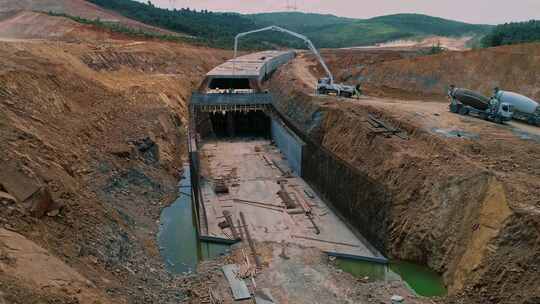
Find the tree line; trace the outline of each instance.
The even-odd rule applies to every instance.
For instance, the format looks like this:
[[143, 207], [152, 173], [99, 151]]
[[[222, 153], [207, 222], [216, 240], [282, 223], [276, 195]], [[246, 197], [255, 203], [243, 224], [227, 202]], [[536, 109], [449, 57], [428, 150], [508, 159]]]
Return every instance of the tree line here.
[[525, 43], [530, 42], [540, 41], [540, 20], [532, 20], [525, 22], [519, 22], [507, 23], [497, 26], [481, 40], [482, 46], [487, 47]]

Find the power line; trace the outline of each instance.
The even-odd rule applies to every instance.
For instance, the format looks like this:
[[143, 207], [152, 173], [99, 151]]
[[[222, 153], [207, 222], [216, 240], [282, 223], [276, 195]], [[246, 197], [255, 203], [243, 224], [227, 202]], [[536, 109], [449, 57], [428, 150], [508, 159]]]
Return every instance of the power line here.
[[287, 0], [287, 4], [285, 8], [286, 10], [291, 11], [297, 11], [298, 9], [297, 0], [293, 0], [292, 2], [289, 0]]

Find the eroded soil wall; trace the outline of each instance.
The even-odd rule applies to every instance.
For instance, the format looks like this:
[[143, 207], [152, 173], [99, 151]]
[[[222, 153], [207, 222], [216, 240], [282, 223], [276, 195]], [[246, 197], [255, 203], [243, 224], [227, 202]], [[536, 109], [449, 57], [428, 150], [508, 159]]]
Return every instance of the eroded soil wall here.
[[[539, 291], [531, 287], [520, 292], [512, 291], [509, 286], [530, 285], [539, 272], [535, 256], [539, 251], [539, 222], [531, 211], [516, 202], [528, 199], [534, 188], [524, 189], [521, 184], [470, 159], [479, 149], [478, 144], [469, 139], [449, 141], [369, 105], [358, 105], [328, 98], [318, 98], [300, 92], [290, 85], [295, 79], [285, 69], [276, 75], [271, 86], [277, 108], [307, 137], [315, 144], [323, 148], [304, 153], [304, 173], [309, 181], [360, 230], [369, 241], [391, 257], [423, 263], [442, 274], [450, 292], [448, 303], [463, 301], [470, 303], [534, 303]], [[406, 140], [396, 137], [387, 137], [375, 134], [366, 121], [368, 113], [406, 131], [411, 139]], [[523, 236], [521, 231], [530, 231], [529, 239]], [[521, 238], [510, 237], [518, 231]], [[328, 151], [332, 157], [320, 153], [324, 150]], [[337, 163], [332, 159], [341, 159], [345, 164]]]

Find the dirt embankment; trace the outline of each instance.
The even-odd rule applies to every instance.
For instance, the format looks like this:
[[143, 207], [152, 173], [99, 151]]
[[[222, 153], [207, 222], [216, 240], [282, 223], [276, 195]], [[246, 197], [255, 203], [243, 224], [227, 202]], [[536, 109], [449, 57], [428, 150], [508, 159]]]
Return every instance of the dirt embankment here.
[[[391, 201], [390, 207], [371, 211], [375, 215], [370, 222], [361, 224], [379, 237], [371, 242], [384, 244], [382, 250], [392, 257], [424, 263], [443, 274], [450, 291], [448, 303], [535, 303], [540, 299], [535, 278], [539, 276], [540, 236], [540, 204], [538, 200], [540, 185], [540, 165], [536, 158], [540, 151], [540, 145], [535, 141], [524, 140], [511, 129], [472, 119], [450, 118], [449, 125], [462, 127], [476, 135], [468, 137], [466, 132], [457, 136], [442, 135], [433, 131], [431, 117], [426, 117], [413, 107], [401, 106], [399, 102], [387, 105], [375, 100], [347, 101], [330, 97], [316, 97], [309, 95], [311, 91], [294, 72], [298, 68], [286, 67], [275, 75], [271, 88], [278, 101], [278, 107], [312, 138], [344, 160], [382, 185], [387, 191]], [[367, 122], [368, 112], [408, 132], [409, 140], [375, 134]], [[372, 201], [376, 197], [358, 198]]]
[[68, 38], [73, 41], [82, 41], [91, 42], [100, 39], [112, 38], [113, 34], [103, 31], [97, 30], [94, 26], [84, 25], [63, 17], [56, 17], [50, 16], [44, 13], [40, 13], [31, 11], [21, 11], [8, 17], [0, 21], [0, 39], [4, 40], [11, 39], [54, 39], [67, 40]]
[[22, 11], [50, 12], [61, 13], [73, 16], [76, 16], [91, 20], [99, 19], [108, 22], [116, 22], [126, 27], [147, 32], [171, 35], [182, 35], [182, 34], [155, 27], [127, 18], [115, 12], [104, 9], [85, 0], [0, 0], [0, 20], [3, 14], [10, 15]]
[[35, 41], [0, 42], [0, 172], [0, 229], [0, 260], [0, 302], [25, 303], [36, 301], [51, 301], [58, 303], [178, 303], [182, 297], [183, 278], [172, 278], [164, 271], [156, 242], [160, 211], [176, 197], [178, 175], [185, 153], [184, 132], [187, 121], [187, 102], [192, 90], [201, 80], [205, 72], [223, 61], [230, 53], [172, 43], [101, 39], [93, 43], [78, 43]]
[[538, 85], [540, 81], [540, 43], [527, 44], [466, 51], [464, 52], [449, 51], [438, 55], [426, 56], [376, 63], [361, 67], [347, 66], [340, 72], [352, 74], [351, 81], [355, 82], [360, 81], [367, 92], [372, 95], [406, 98], [410, 96], [421, 97], [444, 97], [449, 85], [453, 84], [460, 87], [466, 87], [481, 92], [490, 97], [494, 86], [520, 93], [540, 101], [540, 89]]

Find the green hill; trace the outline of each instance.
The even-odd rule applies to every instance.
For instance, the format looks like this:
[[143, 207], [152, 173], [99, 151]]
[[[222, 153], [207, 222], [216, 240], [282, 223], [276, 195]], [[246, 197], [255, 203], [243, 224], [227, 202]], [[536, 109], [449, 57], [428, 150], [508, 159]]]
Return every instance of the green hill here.
[[431, 35], [450, 36], [457, 36], [470, 35], [474, 36], [486, 34], [493, 27], [488, 25], [477, 25], [418, 14], [399, 14], [377, 17], [369, 19], [356, 19], [344, 18], [331, 15], [309, 14], [294, 12], [288, 13], [272, 13], [248, 15], [254, 23], [267, 25], [274, 24], [294, 30], [300, 31], [311, 39], [320, 47], [341, 47], [367, 45], [398, 39], [423, 37]]
[[276, 13], [265, 13], [246, 15], [245, 16], [249, 18], [254, 22], [258, 24], [273, 25], [277, 25], [285, 27], [292, 30], [298, 31], [331, 25], [342, 24], [347, 24], [356, 20], [354, 19], [340, 17], [329, 14], [300, 13], [298, 12], [278, 12]]
[[[319, 47], [332, 48], [367, 45], [405, 38], [419, 38], [431, 35], [451, 36], [474, 35], [484, 35], [490, 30], [491, 26], [470, 24], [423, 15], [415, 14], [403, 14], [391, 15], [367, 19], [355, 19], [339, 17], [332, 15], [292, 12], [270, 13], [245, 15], [230, 13], [219, 13], [207, 11], [196, 11], [188, 9], [170, 10], [163, 9], [155, 6], [149, 1], [145, 3], [129, 0], [86, 0], [107, 9], [112, 10], [125, 16], [144, 23], [195, 36], [197, 40], [201, 41], [215, 47], [232, 47], [234, 37], [237, 33], [271, 25], [278, 25], [301, 33], [307, 36]], [[275, 46], [302, 47], [303, 43], [293, 38], [284, 36], [279, 33], [265, 33], [243, 38], [242, 43], [242, 48], [266, 48]]]

